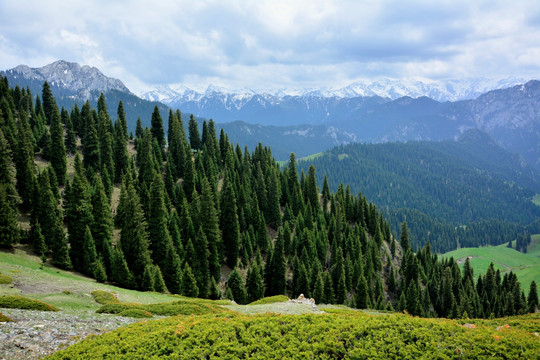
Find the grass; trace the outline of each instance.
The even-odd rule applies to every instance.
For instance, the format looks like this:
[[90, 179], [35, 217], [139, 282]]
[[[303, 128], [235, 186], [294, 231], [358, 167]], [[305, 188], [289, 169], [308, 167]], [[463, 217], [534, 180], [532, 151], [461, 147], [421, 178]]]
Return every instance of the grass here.
[[289, 299], [287, 296], [283, 295], [275, 295], [277, 296], [266, 297], [253, 302], [247, 305], [255, 305], [268, 304], [281, 302], [288, 301]]
[[445, 258], [452, 257], [462, 266], [468, 256], [476, 277], [480, 274], [484, 274], [492, 261], [495, 269], [499, 269], [502, 275], [508, 272], [513, 271], [517, 276], [522, 285], [522, 289], [528, 294], [530, 283], [534, 280], [539, 281], [540, 277], [540, 233], [532, 236], [531, 243], [526, 254], [506, 247], [507, 243], [497, 246], [493, 246], [474, 248], [464, 248], [456, 250], [440, 255]]

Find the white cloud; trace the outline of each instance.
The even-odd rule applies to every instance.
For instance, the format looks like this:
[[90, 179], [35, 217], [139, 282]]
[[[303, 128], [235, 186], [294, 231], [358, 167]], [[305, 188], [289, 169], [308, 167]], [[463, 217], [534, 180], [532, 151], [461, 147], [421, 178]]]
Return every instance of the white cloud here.
[[224, 86], [260, 88], [279, 87], [317, 87], [341, 85], [361, 78], [390, 77], [449, 78], [483, 76], [492, 77], [519, 76], [538, 77], [540, 64], [537, 60], [540, 52], [540, 4], [536, 1], [436, 1], [309, 1], [216, 1], [183, 1], [162, 0], [151, 3], [144, 1], [32, 1], [0, 1], [0, 68], [5, 69], [24, 63], [33, 66], [41, 66], [59, 58], [99, 67], [105, 74], [121, 78], [134, 92], [147, 86], [168, 83], [183, 83], [203, 88], [211, 82]]

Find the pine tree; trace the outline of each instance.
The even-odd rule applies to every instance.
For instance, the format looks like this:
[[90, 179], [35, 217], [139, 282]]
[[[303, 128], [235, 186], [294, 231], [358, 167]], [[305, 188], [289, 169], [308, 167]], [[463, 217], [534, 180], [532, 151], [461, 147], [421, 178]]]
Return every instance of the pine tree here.
[[121, 249], [117, 247], [113, 252], [112, 276], [112, 280], [121, 286], [127, 288], [133, 289], [137, 287], [135, 279], [128, 266], [127, 262]]
[[199, 131], [197, 122], [192, 113], [190, 116], [188, 131], [189, 129], [189, 138], [191, 149], [196, 150], [196, 151], [202, 149], [201, 139]]
[[83, 147], [82, 151], [83, 155], [83, 163], [86, 169], [88, 169], [91, 167], [95, 170], [100, 169], [100, 154], [98, 134], [94, 123], [90, 122], [87, 126], [86, 135], [83, 142]]
[[139, 285], [145, 268], [147, 264], [151, 263], [147, 227], [139, 198], [132, 183], [124, 185], [126, 202], [122, 209], [123, 215], [123, 220], [121, 225], [120, 242], [126, 261], [134, 275], [137, 283]]
[[209, 269], [210, 273], [215, 279], [219, 279], [220, 263], [219, 250], [222, 246], [221, 241], [221, 236], [219, 228], [219, 220], [212, 191], [208, 180], [205, 176], [201, 181], [201, 191], [200, 206], [201, 206], [199, 223], [200, 223], [208, 244], [209, 256]]
[[150, 204], [148, 216], [148, 232], [150, 243], [150, 248], [153, 260], [160, 268], [164, 269], [167, 249], [172, 246], [172, 240], [168, 231], [167, 224], [167, 212], [164, 203], [164, 186], [160, 175], [156, 174], [150, 188]]
[[215, 279], [213, 278], [211, 278], [211, 283], [209, 291], [209, 298], [213, 300], [217, 300], [221, 298], [221, 292], [219, 289]]
[[240, 236], [235, 194], [232, 185], [227, 175], [224, 181], [224, 187], [221, 198], [221, 215], [220, 222], [222, 234], [223, 247], [227, 265], [231, 267], [235, 267], [238, 259], [239, 253]]
[[358, 278], [358, 280], [356, 288], [356, 293], [355, 300], [356, 308], [362, 309], [366, 309], [369, 308], [370, 304], [369, 297], [369, 293], [368, 295], [369, 290], [367, 282], [363, 274]]
[[165, 138], [163, 122], [159, 110], [157, 106], [155, 106], [152, 114], [151, 123], [151, 129], [152, 137], [157, 140], [158, 143], [161, 149], [165, 146]]
[[533, 313], [539, 308], [539, 303], [537, 286], [536, 281], [533, 280], [530, 285], [529, 294], [527, 300], [528, 312]]
[[117, 121], [118, 121], [119, 134], [121, 134], [126, 141], [128, 138], [128, 130], [126, 116], [124, 108], [123, 103], [122, 101], [119, 101], [117, 112], [118, 117]]
[[20, 238], [20, 234], [17, 216], [17, 213], [10, 202], [10, 200], [7, 193], [6, 188], [3, 184], [0, 184], [0, 247], [10, 247], [18, 242]]
[[141, 289], [144, 291], [155, 291], [154, 282], [153, 265], [149, 264], [145, 267], [142, 278], [141, 285]]
[[235, 268], [229, 276], [227, 283], [227, 287], [231, 290], [233, 297], [234, 301], [239, 304], [246, 304], [246, 290], [242, 279], [240, 274], [236, 268]]
[[283, 233], [280, 231], [276, 240], [275, 245], [265, 271], [267, 279], [267, 285], [266, 292], [268, 296], [275, 295], [286, 294], [286, 260], [284, 254], [284, 244]]
[[248, 270], [246, 281], [247, 301], [249, 303], [253, 302], [260, 299], [264, 296], [264, 282], [260, 272], [259, 268], [255, 262]]
[[68, 232], [70, 247], [70, 257], [75, 269], [83, 272], [85, 271], [83, 259], [84, 254], [83, 248], [86, 226], [92, 226], [94, 220], [92, 214], [91, 197], [88, 184], [86, 179], [83, 175], [76, 172], [70, 187], [70, 191], [65, 193], [64, 197], [65, 219]]
[[60, 116], [58, 112], [58, 108], [54, 105], [52, 114], [50, 131], [51, 135], [51, 140], [50, 157], [51, 165], [55, 172], [57, 178], [60, 185], [63, 185], [65, 181], [67, 166], [66, 155], [66, 151], [64, 143], [64, 131], [62, 125], [60, 121]]
[[70, 155], [74, 155], [77, 150], [77, 146], [76, 137], [71, 117], [67, 111], [63, 109], [63, 110], [62, 114], [66, 114], [63, 118], [65, 117], [65, 126], [66, 130], [65, 143], [65, 149], [67, 154]]
[[47, 125], [51, 125], [54, 114], [55, 108], [58, 113], [57, 106], [48, 82], [44, 82], [42, 90], [42, 94], [43, 108], [46, 119]]
[[160, 267], [156, 265], [153, 265], [152, 268], [153, 278], [154, 290], [157, 292], [164, 293], [168, 291], [164, 280], [162, 274]]
[[83, 251], [82, 258], [83, 262], [82, 267], [84, 273], [90, 276], [93, 276], [95, 272], [95, 268], [97, 259], [97, 253], [95, 245], [90, 229], [87, 224], [85, 231], [84, 240], [82, 250]]
[[95, 265], [93, 277], [98, 281], [96, 282], [102, 283], [106, 282], [108, 278], [107, 277], [106, 268], [104, 262], [102, 258], [100, 258], [96, 261]]
[[32, 136], [26, 116], [23, 114], [18, 122], [17, 147], [17, 151], [15, 155], [16, 173], [16, 185], [17, 191], [22, 201], [22, 210], [27, 211], [31, 209], [34, 192], [36, 185], [36, 178], [34, 170], [34, 154], [33, 147], [31, 142]]
[[38, 219], [32, 219], [31, 224], [30, 236], [30, 240], [33, 246], [34, 252], [40, 256], [44, 256], [48, 250], [41, 228], [41, 226], [37, 220]]
[[186, 261], [182, 275], [182, 281], [181, 294], [188, 297], [198, 297], [199, 291], [195, 277], [188, 263]]
[[91, 197], [93, 221], [91, 228], [97, 251], [101, 254], [103, 251], [103, 247], [105, 242], [111, 243], [113, 236], [113, 221], [111, 209], [100, 177], [96, 177], [94, 188]]
[[325, 298], [324, 303], [329, 304], [331, 304], [335, 302], [334, 289], [333, 290], [332, 278], [329, 272], [325, 272], [324, 275], [324, 288]]
[[400, 243], [404, 253], [410, 248], [409, 237], [409, 232], [408, 228], [407, 223], [408, 222], [404, 221], [401, 226], [401, 232], [400, 239]]

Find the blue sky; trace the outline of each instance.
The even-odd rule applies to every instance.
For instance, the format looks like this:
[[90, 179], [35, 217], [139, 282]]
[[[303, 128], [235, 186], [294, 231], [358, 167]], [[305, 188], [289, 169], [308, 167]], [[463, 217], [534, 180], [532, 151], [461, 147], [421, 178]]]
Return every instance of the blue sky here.
[[21, 64], [38, 67], [60, 59], [98, 67], [107, 75], [121, 79], [132, 91], [137, 92], [162, 84], [182, 84], [197, 89], [204, 89], [210, 84], [236, 89], [244, 87], [258, 89], [341, 87], [355, 81], [381, 78], [454, 79], [476, 77], [503, 78], [508, 76], [540, 79], [540, 1], [455, 0], [451, 1], [278, 1], [165, 1], [54, 1], [0, 0], [0, 69], [8, 69]]

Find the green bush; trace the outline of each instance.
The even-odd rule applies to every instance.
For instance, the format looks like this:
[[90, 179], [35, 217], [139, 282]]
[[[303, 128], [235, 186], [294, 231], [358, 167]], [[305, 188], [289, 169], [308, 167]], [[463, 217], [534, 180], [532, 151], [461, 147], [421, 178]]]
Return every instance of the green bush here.
[[133, 309], [141, 309], [141, 305], [140, 304], [130, 303], [107, 303], [109, 304], [105, 304], [99, 308], [96, 312], [98, 313], [119, 314], [124, 311], [126, 310]]
[[118, 316], [130, 317], [135, 318], [148, 318], [153, 317], [151, 313], [142, 309], [133, 308], [131, 309], [127, 309], [118, 314]]
[[0, 274], [0, 284], [11, 284], [13, 280], [10, 276], [4, 274]]
[[91, 294], [96, 302], [102, 305], [114, 303], [119, 303], [119, 300], [111, 293], [107, 291], [99, 290], [95, 290], [91, 292]]
[[499, 331], [491, 324], [471, 329], [461, 326], [458, 321], [441, 319], [426, 319], [400, 314], [372, 316], [359, 312], [346, 314], [279, 315], [269, 314], [250, 316], [231, 313], [199, 316], [171, 317], [159, 320], [133, 324], [78, 343], [51, 356], [50, 359], [69, 359], [73, 358], [96, 359], [110, 358], [119, 359], [148, 358], [186, 359], [203, 358], [246, 358], [259, 357], [267, 359], [359, 359], [432, 358], [441, 359], [462, 358], [467, 359], [490, 358], [536, 358], [540, 352], [540, 343], [534, 334], [518, 329]]
[[6, 316], [1, 313], [0, 314], [0, 322], [9, 322], [13, 321], [12, 319]]
[[287, 296], [283, 295], [275, 295], [277, 296], [266, 297], [250, 303], [247, 305], [255, 305], [268, 304], [282, 302], [288, 301], [289, 299]]
[[217, 313], [222, 312], [227, 310], [222, 308], [213, 306], [209, 304], [184, 301], [175, 301], [175, 302], [144, 305], [144, 309], [155, 315], [163, 315], [167, 316], [182, 315], [200, 315]]
[[5, 295], [0, 297], [0, 308], [13, 308], [30, 310], [51, 311], [59, 311], [56, 307], [41, 301], [17, 295]]

